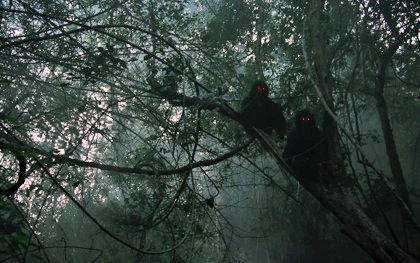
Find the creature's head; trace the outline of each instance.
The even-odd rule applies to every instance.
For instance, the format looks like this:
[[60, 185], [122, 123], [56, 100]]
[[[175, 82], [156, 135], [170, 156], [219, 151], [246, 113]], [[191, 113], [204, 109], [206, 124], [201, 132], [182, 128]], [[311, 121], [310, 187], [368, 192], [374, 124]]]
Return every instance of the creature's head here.
[[261, 80], [257, 80], [252, 86], [251, 88], [250, 95], [254, 96], [263, 97], [268, 97], [268, 88], [267, 84], [263, 81]]
[[313, 115], [311, 114], [309, 110], [305, 109], [300, 111], [299, 111], [296, 117], [295, 122], [296, 127], [308, 127], [315, 126], [315, 119]]

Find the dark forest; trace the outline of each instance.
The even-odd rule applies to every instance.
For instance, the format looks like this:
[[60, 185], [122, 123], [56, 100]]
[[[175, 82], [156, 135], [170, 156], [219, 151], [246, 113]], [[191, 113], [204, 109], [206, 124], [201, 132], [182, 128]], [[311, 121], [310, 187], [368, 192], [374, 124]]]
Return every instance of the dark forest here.
[[6, 0], [0, 2], [0, 262], [132, 262], [153, 263], [208, 262], [285, 263], [420, 262], [420, 42], [420, 4], [411, 0], [279, 0], [67, 0], [51, 1]]

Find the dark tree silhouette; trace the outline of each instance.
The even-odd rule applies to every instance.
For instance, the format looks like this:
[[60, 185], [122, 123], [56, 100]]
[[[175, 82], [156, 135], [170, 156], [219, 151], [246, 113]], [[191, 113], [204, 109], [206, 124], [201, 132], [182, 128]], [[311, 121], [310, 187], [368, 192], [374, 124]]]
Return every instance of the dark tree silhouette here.
[[15, 183], [7, 189], [4, 190], [0, 189], [0, 195], [6, 195], [8, 196], [13, 194], [22, 186], [26, 179], [26, 166], [27, 164], [26, 159], [22, 153], [18, 153], [14, 155], [18, 161], [19, 165], [18, 179], [16, 183]]

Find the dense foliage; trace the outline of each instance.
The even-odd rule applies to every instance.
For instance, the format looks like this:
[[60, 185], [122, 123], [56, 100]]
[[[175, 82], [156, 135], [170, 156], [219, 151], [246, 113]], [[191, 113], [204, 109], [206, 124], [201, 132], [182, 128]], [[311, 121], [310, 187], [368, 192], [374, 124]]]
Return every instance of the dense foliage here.
[[[415, 218], [419, 211], [420, 103], [419, 5], [414, 1], [381, 0], [377, 1], [267, 0], [147, 0], [13, 1], [0, 1], [0, 188], [4, 189], [15, 183], [19, 168], [16, 156], [25, 156], [28, 165], [25, 182], [14, 195], [4, 194], [0, 200], [0, 260], [7, 262], [246, 262], [310, 262], [367, 262], [371, 259], [380, 262], [413, 262], [420, 257], [420, 231]], [[295, 178], [280, 156], [286, 141], [260, 132], [248, 133], [238, 112], [251, 84], [258, 78], [264, 78], [271, 88], [270, 98], [284, 107], [289, 131], [293, 129], [295, 114], [305, 107], [311, 109], [328, 138], [327, 147], [332, 162], [326, 166], [324, 180], [314, 183]]]

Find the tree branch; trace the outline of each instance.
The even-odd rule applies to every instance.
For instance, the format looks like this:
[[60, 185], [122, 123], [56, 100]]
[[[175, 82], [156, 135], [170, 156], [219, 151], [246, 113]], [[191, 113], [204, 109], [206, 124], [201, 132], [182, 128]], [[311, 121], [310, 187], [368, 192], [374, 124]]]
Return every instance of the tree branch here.
[[226, 160], [232, 157], [244, 149], [250, 144], [252, 140], [251, 140], [240, 146], [220, 156], [213, 159], [207, 159], [195, 162], [175, 169], [167, 170], [146, 169], [136, 168], [129, 168], [117, 166], [102, 164], [95, 162], [91, 162], [75, 159], [62, 155], [58, 155], [39, 149], [32, 147], [18, 145], [4, 140], [0, 140], [0, 149], [11, 149], [32, 152], [55, 160], [56, 163], [66, 163], [70, 165], [79, 165], [77, 166], [96, 168], [102, 170], [117, 172], [122, 173], [138, 174], [149, 175], [164, 175], [181, 174], [191, 170], [198, 167], [202, 167], [214, 165]]

